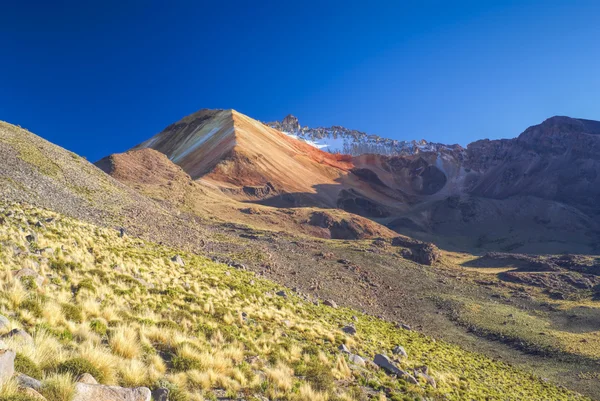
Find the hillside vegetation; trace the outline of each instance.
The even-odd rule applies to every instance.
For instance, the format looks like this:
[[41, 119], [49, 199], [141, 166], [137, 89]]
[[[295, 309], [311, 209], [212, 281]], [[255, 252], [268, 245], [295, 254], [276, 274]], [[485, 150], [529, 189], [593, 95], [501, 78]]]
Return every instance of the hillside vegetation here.
[[[89, 373], [102, 384], [130, 387], [169, 388], [171, 400], [243, 399], [248, 400], [363, 400], [371, 398], [382, 400], [568, 400], [585, 398], [507, 365], [353, 310], [308, 302], [302, 296], [243, 270], [237, 270], [201, 257], [126, 236], [121, 237], [118, 231], [99, 227], [27, 205], [13, 203], [0, 205], [0, 313], [9, 319], [0, 328], [5, 346], [17, 352], [15, 370], [41, 380], [40, 393], [50, 400], [70, 400], [75, 395], [74, 381], [81, 373]], [[388, 355], [398, 367], [410, 375], [399, 379], [369, 362], [379, 353]], [[2, 386], [0, 400], [28, 400], [13, 378]], [[6, 336], [12, 329], [22, 329], [33, 337]], [[394, 355], [393, 348], [402, 345], [408, 356]], [[343, 343], [352, 354], [342, 352], [338, 349]], [[365, 365], [354, 355], [363, 356]]]

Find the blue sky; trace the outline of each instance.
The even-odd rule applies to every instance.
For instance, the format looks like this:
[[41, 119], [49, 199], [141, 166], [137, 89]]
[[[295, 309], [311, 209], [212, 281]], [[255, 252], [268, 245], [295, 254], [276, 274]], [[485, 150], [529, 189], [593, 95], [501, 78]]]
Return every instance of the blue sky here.
[[464, 145], [476, 139], [511, 137], [555, 114], [600, 120], [600, 3], [592, 1], [410, 1], [271, 1], [200, 2], [196, 1], [107, 1], [102, 2], [26, 1], [3, 4], [0, 31], [0, 119], [20, 125], [91, 160], [125, 150], [162, 130], [165, 126], [201, 108], [233, 108], [259, 120], [275, 120], [294, 113], [304, 125], [317, 126], [340, 125], [397, 139], [419, 139]]

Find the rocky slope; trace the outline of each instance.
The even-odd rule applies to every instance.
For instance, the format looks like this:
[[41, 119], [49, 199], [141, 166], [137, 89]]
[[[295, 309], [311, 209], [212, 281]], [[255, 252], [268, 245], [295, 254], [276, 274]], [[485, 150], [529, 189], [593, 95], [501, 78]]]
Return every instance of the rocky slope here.
[[235, 222], [269, 230], [299, 233], [321, 238], [348, 239], [388, 238], [398, 235], [389, 229], [366, 218], [338, 210], [324, 210], [315, 208], [281, 209], [257, 205], [250, 205], [230, 198], [231, 192], [228, 188], [224, 193], [204, 180], [194, 180], [181, 168], [168, 159], [164, 154], [149, 148], [144, 148], [125, 153], [112, 155], [95, 163], [98, 167], [119, 181], [157, 201], [165, 204], [170, 208], [193, 214], [199, 217], [210, 216], [217, 220]]
[[[530, 127], [517, 138], [509, 140], [480, 141], [470, 144], [464, 151], [429, 153], [418, 158], [423, 172], [417, 182], [430, 193], [416, 193], [415, 207], [390, 225], [401, 232], [419, 235], [415, 232], [420, 230], [424, 238], [443, 238], [454, 234], [465, 238], [469, 236], [477, 240], [470, 245], [485, 247], [496, 242], [496, 249], [549, 253], [571, 252], [594, 253], [599, 251], [600, 208], [595, 200], [600, 194], [600, 139], [598, 122], [561, 117], [553, 117], [536, 126]], [[402, 165], [400, 174], [417, 170]], [[402, 229], [402, 225], [413, 225], [414, 229]], [[394, 178], [399, 172], [393, 171]]]
[[[24, 129], [4, 122], [0, 122], [0, 185], [2, 189], [0, 199], [11, 201], [27, 202], [71, 216], [105, 226], [122, 227], [129, 233], [157, 241], [188, 248], [193, 244], [201, 243], [201, 238], [205, 235], [202, 228], [187, 216], [165, 207], [112, 178], [84, 158], [57, 146]], [[169, 235], [174, 231], [182, 233], [180, 238]]]

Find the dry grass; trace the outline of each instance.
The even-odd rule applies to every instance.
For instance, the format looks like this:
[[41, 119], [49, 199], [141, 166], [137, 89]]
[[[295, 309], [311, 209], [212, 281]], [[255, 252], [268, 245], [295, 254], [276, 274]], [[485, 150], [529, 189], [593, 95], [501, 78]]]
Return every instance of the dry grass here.
[[114, 353], [126, 359], [133, 359], [139, 357], [142, 353], [137, 333], [130, 327], [124, 326], [120, 326], [113, 330], [110, 336], [109, 345]]
[[[37, 209], [10, 204], [11, 215], [0, 229], [0, 244], [12, 244], [0, 247], [0, 314], [11, 316], [11, 326], [21, 327], [33, 334], [35, 347], [9, 339], [8, 345], [30, 360], [45, 376], [43, 392], [49, 400], [67, 401], [73, 394], [72, 376], [57, 370], [61, 362], [80, 358], [88, 362], [105, 385], [148, 386], [168, 385], [185, 400], [211, 400], [218, 389], [230, 395], [259, 395], [282, 400], [352, 400], [358, 384], [385, 387], [398, 396], [435, 397], [442, 399], [499, 399], [517, 383], [529, 398], [565, 400], [575, 398], [573, 394], [480, 356], [440, 342], [434, 343], [417, 333], [396, 330], [392, 325], [353, 311], [312, 305], [292, 296], [286, 299], [272, 295], [281, 288], [248, 272], [235, 271], [206, 259], [127, 237], [121, 239], [116, 231], [100, 228]], [[353, 371], [337, 348], [342, 343], [367, 357], [400, 343], [406, 346], [411, 356], [402, 363], [405, 370], [428, 363], [438, 380], [438, 388], [411, 386], [376, 370]], [[13, 272], [25, 267], [32, 268], [47, 278], [42, 288], [30, 288], [13, 277]], [[356, 314], [360, 335], [352, 337], [339, 331]], [[187, 266], [174, 265], [170, 260], [175, 253], [183, 255]], [[55, 250], [48, 257], [40, 258], [36, 251], [45, 247]], [[38, 241], [30, 244], [24, 236], [36, 230]], [[41, 229], [34, 224], [49, 217], [56, 219]], [[10, 381], [2, 390], [6, 395], [17, 390]], [[489, 373], [484, 379], [479, 375], [482, 370]]]

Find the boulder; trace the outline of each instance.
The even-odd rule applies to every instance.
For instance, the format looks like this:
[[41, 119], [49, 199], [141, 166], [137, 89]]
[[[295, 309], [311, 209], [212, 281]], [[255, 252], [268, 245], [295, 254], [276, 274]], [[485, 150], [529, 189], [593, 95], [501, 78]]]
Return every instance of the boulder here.
[[131, 388], [126, 388], [115, 386], [107, 386], [98, 384], [76, 383], [75, 388], [75, 395], [72, 401], [151, 401], [151, 390], [145, 387]]
[[404, 372], [398, 368], [386, 355], [380, 354], [376, 354], [376, 355], [373, 362], [378, 366], [393, 374], [401, 374]]
[[414, 259], [414, 255], [411, 249], [405, 248], [406, 249], [402, 249], [400, 252], [401, 257], [405, 259], [412, 260]]
[[287, 298], [287, 293], [285, 291], [281, 290], [281, 291], [276, 292], [276, 295], [284, 298]]
[[331, 300], [325, 300], [323, 303], [324, 305], [329, 306], [335, 309], [339, 308], [335, 301]]
[[135, 278], [136, 281], [143, 287], [147, 289], [153, 289], [155, 288], [154, 284], [150, 283], [145, 280], [141, 278]]
[[348, 358], [349, 362], [354, 365], [361, 367], [365, 367], [366, 365], [366, 363], [364, 359], [358, 355], [354, 354], [350, 354]]
[[180, 255], [176, 255], [171, 258], [171, 261], [181, 266], [185, 266], [185, 264], [183, 260]]
[[53, 255], [55, 251], [54, 248], [50, 247], [44, 247], [46, 248], [39, 249], [36, 253], [43, 256], [49, 256]]
[[17, 374], [16, 379], [16, 381], [19, 387], [24, 388], [30, 388], [37, 391], [41, 389], [42, 385], [42, 383], [38, 380], [24, 374]]
[[412, 250], [413, 256], [413, 260], [418, 263], [425, 265], [433, 265], [441, 257], [441, 253], [437, 247], [433, 244], [429, 243], [426, 243], [415, 247]]
[[80, 383], [91, 384], [98, 384], [98, 383], [94, 377], [91, 374], [87, 373], [83, 373], [76, 378], [76, 382]]
[[401, 256], [407, 259], [409, 259], [421, 264], [428, 265], [434, 264], [441, 256], [441, 252], [434, 244], [420, 241], [405, 237], [397, 237], [392, 240], [392, 246], [401, 246], [408, 249], [401, 251]]
[[24, 330], [15, 328], [9, 332], [1, 336], [0, 335], [0, 339], [6, 339], [8, 338], [15, 339], [19, 342], [33, 345], [34, 341], [32, 337], [25, 331]]
[[47, 401], [47, 399], [35, 390], [31, 388], [23, 388], [20, 393], [26, 396], [28, 400], [32, 400]]
[[16, 279], [20, 279], [26, 277], [32, 277], [38, 287], [41, 287], [45, 280], [45, 278], [37, 273], [36, 271], [30, 268], [24, 268], [19, 270], [15, 273], [13, 273], [13, 277]]
[[397, 376], [413, 384], [418, 384], [418, 381], [411, 375], [407, 372], [402, 370], [395, 365], [386, 355], [381, 354], [377, 354], [374, 359], [374, 363], [381, 368], [385, 369], [389, 373]]
[[354, 335], [358, 332], [357, 331], [354, 325], [347, 325], [342, 328], [342, 331], [347, 334]]
[[169, 401], [169, 389], [161, 387], [156, 389], [152, 391], [152, 400], [155, 401]]
[[393, 354], [402, 356], [403, 357], [408, 357], [408, 355], [403, 346], [397, 345], [397, 346], [393, 348], [392, 353], [393, 351]]
[[14, 363], [16, 355], [15, 351], [9, 350], [0, 350], [0, 384], [4, 383], [10, 379], [11, 379], [14, 373]]
[[408, 331], [412, 330], [411, 326], [408, 325], [403, 323], [397, 323], [394, 325], [398, 328], [401, 328]]
[[428, 384], [434, 388], [437, 388], [437, 385], [435, 379], [426, 373], [418, 370], [415, 370], [415, 377], [424, 379], [426, 382]]
[[341, 344], [338, 348], [338, 350], [342, 352], [343, 353], [350, 354], [350, 350], [348, 348], [345, 344]]

